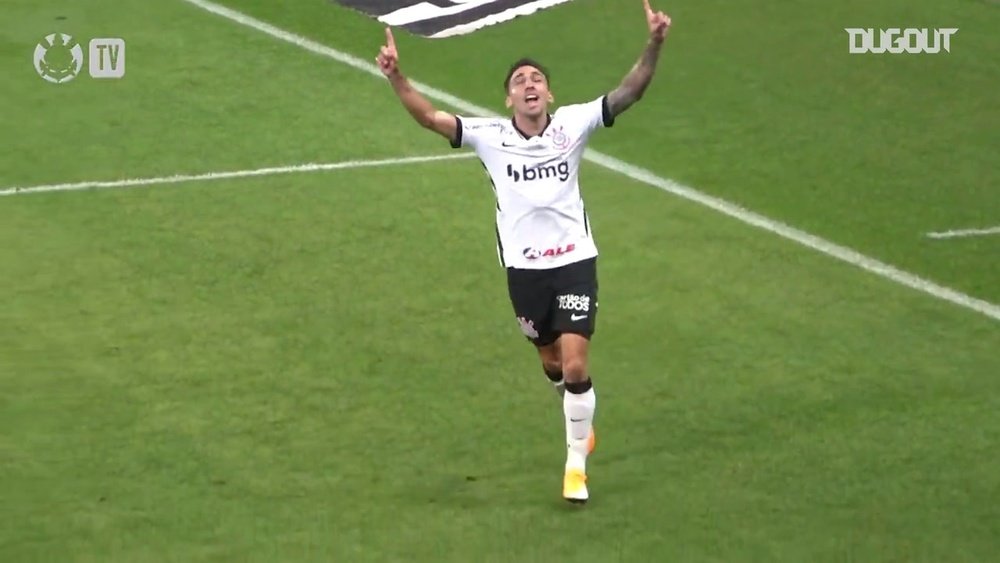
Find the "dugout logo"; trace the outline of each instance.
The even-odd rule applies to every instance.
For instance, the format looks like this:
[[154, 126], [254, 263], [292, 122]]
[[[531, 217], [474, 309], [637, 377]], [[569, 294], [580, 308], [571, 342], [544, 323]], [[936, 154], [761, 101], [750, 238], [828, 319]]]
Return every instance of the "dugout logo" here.
[[389, 26], [402, 27], [412, 33], [429, 38], [442, 38], [471, 33], [486, 27], [503, 23], [520, 16], [526, 16], [571, 0], [331, 0], [336, 3], [357, 10]]
[[[41, 78], [49, 82], [59, 84], [70, 82], [80, 74], [85, 58], [83, 48], [71, 35], [63, 33], [53, 33], [46, 36], [37, 44], [33, 53], [33, 61], [35, 69]], [[122, 78], [125, 72], [125, 41], [120, 38], [96, 38], [89, 41], [89, 73], [92, 78]]]
[[894, 54], [906, 53], [911, 54], [936, 54], [942, 51], [950, 53], [951, 37], [960, 30], [956, 28], [924, 29], [912, 28], [903, 29], [897, 28], [881, 29], [877, 30], [872, 28], [845, 28], [849, 36], [849, 54], [864, 54], [868, 53], [879, 54], [887, 53]]

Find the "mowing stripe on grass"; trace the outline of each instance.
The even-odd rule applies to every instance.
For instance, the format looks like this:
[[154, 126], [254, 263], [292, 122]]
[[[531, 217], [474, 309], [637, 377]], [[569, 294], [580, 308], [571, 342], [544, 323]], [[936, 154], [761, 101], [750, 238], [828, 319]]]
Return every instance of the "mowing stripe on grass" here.
[[476, 155], [469, 153], [368, 160], [356, 160], [331, 163], [313, 163], [256, 169], [158, 177], [104, 181], [90, 181], [8, 188], [0, 189], [0, 196], [60, 191], [68, 191], [90, 189], [132, 187], [200, 181], [205, 181], [248, 177], [357, 168], [388, 166], [470, 158]]
[[[1000, 321], [1000, 306], [940, 285], [867, 256], [849, 248], [841, 246], [741, 207], [728, 201], [706, 194], [610, 156], [588, 149], [585, 159], [636, 180], [705, 206], [750, 225], [770, 232], [899, 284]], [[382, 74], [374, 64], [304, 37], [284, 30], [240, 12], [207, 0], [182, 0], [201, 9], [294, 45], [318, 55], [330, 58], [361, 71], [384, 80]], [[415, 81], [410, 82], [415, 88], [429, 98], [470, 115], [493, 116], [497, 114], [448, 93]]]
[[932, 232], [926, 233], [926, 237], [934, 239], [944, 239], [993, 235], [1000, 234], [1000, 226], [994, 227], [951, 230], [939, 232]]

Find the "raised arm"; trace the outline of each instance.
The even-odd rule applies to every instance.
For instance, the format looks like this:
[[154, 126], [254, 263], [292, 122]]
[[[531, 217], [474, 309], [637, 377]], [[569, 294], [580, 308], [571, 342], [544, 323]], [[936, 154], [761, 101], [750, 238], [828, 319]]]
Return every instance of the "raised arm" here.
[[641, 98], [653, 77], [661, 48], [671, 24], [671, 18], [662, 12], [654, 12], [650, 6], [649, 0], [643, 0], [649, 31], [649, 40], [640, 58], [616, 89], [608, 94], [608, 105], [612, 116], [618, 116]]
[[455, 116], [443, 111], [438, 110], [413, 87], [399, 69], [398, 54], [391, 29], [386, 27], [386, 44], [382, 46], [376, 60], [382, 72], [386, 76], [403, 105], [410, 114], [420, 125], [437, 133], [452, 141], [456, 138], [458, 122]]

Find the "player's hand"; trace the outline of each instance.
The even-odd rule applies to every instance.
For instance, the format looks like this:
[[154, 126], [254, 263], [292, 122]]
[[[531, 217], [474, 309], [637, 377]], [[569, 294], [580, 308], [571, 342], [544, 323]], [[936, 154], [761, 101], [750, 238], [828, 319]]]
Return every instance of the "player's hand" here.
[[376, 58], [378, 64], [381, 71], [388, 77], [398, 72], [398, 54], [393, 36], [390, 27], [385, 28], [386, 40], [386, 44], [381, 47], [379, 54]]
[[651, 39], [658, 42], [664, 41], [671, 25], [671, 20], [669, 16], [660, 11], [654, 12], [651, 7], [648, 0], [643, 0], [645, 12]]

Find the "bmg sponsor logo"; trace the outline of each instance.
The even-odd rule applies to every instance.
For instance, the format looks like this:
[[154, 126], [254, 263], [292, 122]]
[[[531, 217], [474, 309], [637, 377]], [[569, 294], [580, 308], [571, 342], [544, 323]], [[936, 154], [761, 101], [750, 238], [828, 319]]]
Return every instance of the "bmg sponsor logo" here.
[[556, 165], [528, 167], [525, 163], [520, 170], [515, 169], [513, 165], [508, 164], [507, 169], [508, 177], [513, 179], [515, 183], [520, 181], [529, 182], [539, 180], [556, 178], [563, 183], [568, 180], [570, 173], [569, 163], [565, 160]]
[[960, 30], [956, 28], [925, 29], [911, 28], [902, 29], [894, 28], [876, 30], [872, 28], [845, 28], [849, 35], [849, 54], [864, 54], [868, 53], [879, 54], [885, 53], [896, 54], [904, 53], [915, 54], [921, 53], [934, 54], [944, 51], [950, 53], [950, 41], [952, 36]]

